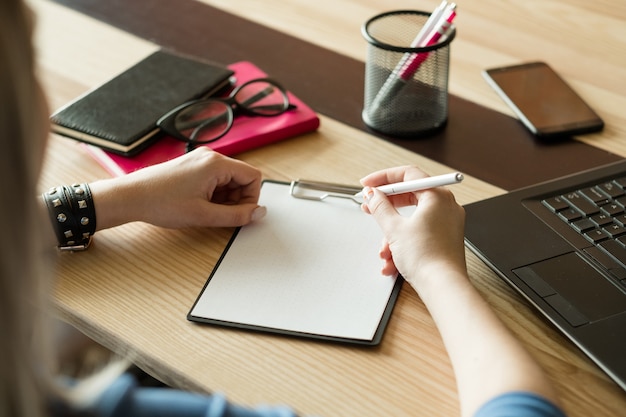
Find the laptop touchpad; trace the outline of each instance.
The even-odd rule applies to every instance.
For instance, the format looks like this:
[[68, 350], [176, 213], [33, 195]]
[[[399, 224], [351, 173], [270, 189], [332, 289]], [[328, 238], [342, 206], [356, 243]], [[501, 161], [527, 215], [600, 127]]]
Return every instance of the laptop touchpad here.
[[586, 261], [576, 253], [573, 252], [556, 257], [524, 267], [512, 271], [539, 295], [573, 326], [578, 326], [626, 311], [626, 295], [604, 277]]

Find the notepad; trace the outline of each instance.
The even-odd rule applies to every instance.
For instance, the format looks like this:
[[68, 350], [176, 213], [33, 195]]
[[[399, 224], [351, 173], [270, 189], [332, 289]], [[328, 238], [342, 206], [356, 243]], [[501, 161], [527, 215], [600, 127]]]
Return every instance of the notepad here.
[[380, 343], [401, 286], [401, 278], [382, 275], [379, 254], [382, 235], [374, 219], [362, 212], [358, 204], [349, 199], [333, 198], [317, 201], [296, 198], [290, 195], [290, 183], [264, 181], [259, 203], [267, 207], [267, 215], [262, 219], [240, 228], [234, 234], [187, 316], [190, 321], [311, 338], [372, 345]]
[[[243, 115], [237, 115], [232, 127], [225, 136], [214, 142], [203, 145], [227, 156], [231, 156], [316, 130], [320, 124], [319, 117], [310, 107], [291, 92], [287, 91], [290, 103], [298, 107], [275, 117], [250, 117]], [[166, 135], [146, 149], [138, 154], [130, 157], [120, 155], [92, 146], [86, 146], [87, 151], [110, 173], [115, 176], [120, 176], [142, 168], [166, 161], [184, 154], [186, 144]], [[264, 78], [268, 75], [251, 62], [241, 61], [229, 65], [228, 69], [234, 71], [237, 86], [256, 78]]]

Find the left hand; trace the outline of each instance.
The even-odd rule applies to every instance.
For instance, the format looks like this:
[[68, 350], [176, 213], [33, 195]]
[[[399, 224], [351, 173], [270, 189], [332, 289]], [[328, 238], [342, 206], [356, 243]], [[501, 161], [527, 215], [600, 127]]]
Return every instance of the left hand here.
[[97, 225], [98, 230], [133, 221], [143, 221], [158, 226], [170, 228], [199, 227], [224, 227], [241, 226], [265, 215], [265, 208], [258, 205], [258, 201], [262, 177], [259, 170], [241, 161], [224, 156], [205, 147], [199, 147], [194, 151], [172, 160], [140, 170], [122, 177], [99, 181], [90, 184], [96, 209]]

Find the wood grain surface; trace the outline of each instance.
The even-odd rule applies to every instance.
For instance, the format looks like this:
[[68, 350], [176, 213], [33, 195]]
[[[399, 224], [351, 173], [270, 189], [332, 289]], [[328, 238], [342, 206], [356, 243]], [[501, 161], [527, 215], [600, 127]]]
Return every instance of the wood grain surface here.
[[[405, 284], [380, 347], [363, 348], [198, 325], [185, 321], [186, 315], [233, 231], [229, 229], [164, 230], [138, 222], [98, 233], [89, 252], [59, 255], [55, 300], [60, 315], [105, 346], [132, 359], [137, 365], [172, 386], [227, 394], [229, 399], [245, 404], [286, 403], [305, 415], [343, 416], [414, 415], [449, 416], [459, 414], [453, 373], [436, 329], [422, 302]], [[606, 119], [606, 131], [577, 140], [622, 157], [626, 156], [625, 109], [626, 41], [626, 6], [621, 1], [484, 1], [469, 1], [459, 5], [459, 36], [454, 42], [451, 93], [504, 114], [508, 111], [479, 75], [482, 68], [526, 60], [549, 60]], [[156, 49], [160, 45], [75, 11], [47, 0], [32, 0], [38, 19], [36, 41], [41, 77], [53, 109], [115, 75]], [[499, 315], [547, 371], [562, 397], [564, 409], [572, 416], [620, 416], [626, 408], [626, 394], [471, 253], [467, 255], [471, 278]], [[261, 168], [266, 178], [285, 180], [301, 178], [356, 184], [360, 177], [376, 169], [403, 164], [417, 164], [434, 175], [456, 169], [392, 143], [322, 113], [319, 131], [236, 156]], [[389, 8], [389, 2], [336, 0], [304, 1], [205, 1], [209, 5], [253, 21], [359, 61], [364, 60], [364, 43], [359, 32], [362, 21]], [[77, 142], [52, 134], [41, 181], [41, 191], [53, 185], [92, 180], [108, 175]], [[463, 184], [454, 188], [458, 201], [463, 204], [503, 193], [502, 189], [469, 174]], [[397, 1], [393, 8], [433, 9], [437, 2]], [[171, 16], [171, 21], [184, 28], [184, 16]], [[143, 0], [148, 14], [151, 1]]]

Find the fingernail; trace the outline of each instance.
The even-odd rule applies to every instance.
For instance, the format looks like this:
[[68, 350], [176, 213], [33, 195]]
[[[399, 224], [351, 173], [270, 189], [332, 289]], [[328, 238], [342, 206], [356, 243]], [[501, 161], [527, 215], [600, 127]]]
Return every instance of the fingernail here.
[[364, 187], [363, 192], [363, 198], [365, 202], [368, 202], [372, 197], [374, 193], [373, 189], [370, 187]]
[[265, 216], [267, 212], [267, 208], [264, 206], [258, 206], [252, 213], [251, 219], [252, 221], [256, 221], [261, 219]]

